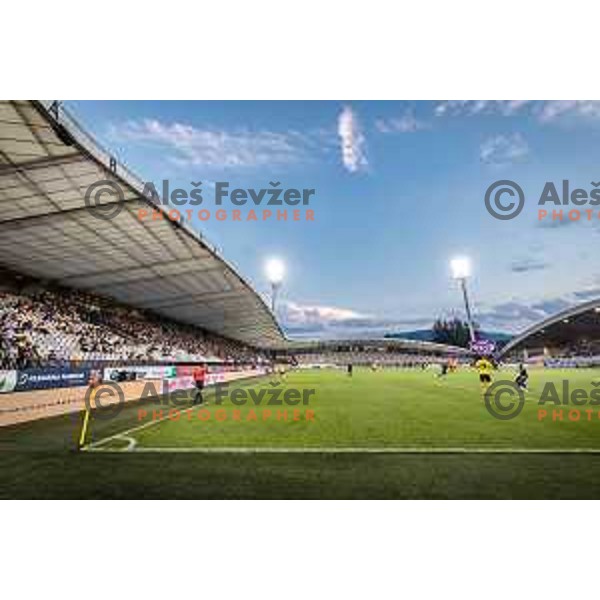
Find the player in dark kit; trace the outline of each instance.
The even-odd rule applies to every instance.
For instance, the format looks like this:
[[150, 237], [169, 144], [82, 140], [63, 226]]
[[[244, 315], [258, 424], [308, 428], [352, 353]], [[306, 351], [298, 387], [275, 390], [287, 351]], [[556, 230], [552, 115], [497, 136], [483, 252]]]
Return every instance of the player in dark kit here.
[[353, 373], [353, 366], [352, 364], [348, 364], [347, 369], [347, 375], [351, 377]]
[[195, 367], [192, 373], [193, 378], [196, 389], [193, 402], [194, 405], [203, 403], [203, 398], [202, 391], [204, 388], [205, 382], [206, 380], [207, 370], [205, 365], [200, 365]]
[[515, 382], [519, 387], [521, 389], [526, 391], [527, 389], [528, 377], [528, 373], [524, 365], [520, 363], [519, 367], [519, 371], [517, 377], [515, 378]]

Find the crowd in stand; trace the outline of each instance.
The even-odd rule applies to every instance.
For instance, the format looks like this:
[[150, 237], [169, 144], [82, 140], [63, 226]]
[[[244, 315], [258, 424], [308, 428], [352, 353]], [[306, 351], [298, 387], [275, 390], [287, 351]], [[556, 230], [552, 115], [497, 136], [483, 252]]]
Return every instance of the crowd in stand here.
[[63, 289], [40, 289], [30, 291], [0, 291], [0, 369], [20, 369], [39, 366], [105, 362], [208, 361], [254, 361], [264, 358], [256, 352], [242, 344], [205, 332], [196, 327], [179, 324], [81, 292]]
[[436, 357], [430, 354], [407, 353], [400, 350], [381, 351], [364, 349], [351, 351], [336, 351], [312, 353], [297, 353], [294, 358], [296, 363], [302, 365], [345, 365], [349, 364], [366, 366], [399, 367], [421, 367], [429, 364], [446, 361], [448, 357]]

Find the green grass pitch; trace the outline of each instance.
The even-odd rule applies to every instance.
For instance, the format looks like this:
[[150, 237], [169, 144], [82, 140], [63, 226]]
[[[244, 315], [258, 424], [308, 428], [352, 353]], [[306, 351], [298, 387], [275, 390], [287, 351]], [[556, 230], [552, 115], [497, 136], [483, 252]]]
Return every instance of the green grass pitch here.
[[[277, 387], [271, 377], [235, 385], [248, 391], [246, 404], [240, 407], [229, 400], [217, 405], [212, 391], [206, 390], [208, 405], [201, 409], [186, 404], [170, 415], [160, 400], [129, 405], [112, 421], [92, 419], [89, 444], [85, 452], [73, 452], [81, 414], [0, 429], [0, 450], [4, 459], [0, 475], [0, 495], [11, 497], [302, 497], [314, 498], [395, 497], [597, 497], [600, 493], [600, 423], [597, 406], [545, 406], [549, 415], [540, 421], [537, 400], [544, 385], [552, 380], [560, 391], [563, 379], [568, 379], [571, 390], [581, 388], [590, 391], [600, 372], [593, 370], [533, 370], [524, 409], [517, 418], [507, 421], [495, 420], [485, 409], [476, 372], [468, 370], [437, 379], [437, 371], [356, 369], [352, 379], [342, 370], [314, 370], [288, 373]], [[315, 389], [307, 405], [288, 406], [268, 405], [269, 392], [257, 406], [249, 394], [272, 389]], [[568, 411], [593, 409], [592, 419], [569, 420]], [[512, 371], [494, 373], [495, 380], [514, 378]], [[563, 410], [563, 420], [552, 420], [553, 409]]]
[[[549, 415], [540, 421], [537, 400], [545, 382], [554, 381], [560, 391], [563, 379], [568, 378], [571, 386], [590, 390], [594, 371], [533, 371], [524, 411], [509, 422], [497, 420], [488, 413], [483, 402], [477, 374], [469, 370], [438, 378], [437, 371], [403, 370], [376, 371], [357, 369], [351, 378], [342, 370], [315, 370], [289, 373], [283, 379], [275, 378], [244, 384], [256, 395], [245, 394], [244, 405], [235, 405], [228, 396], [217, 406], [213, 393], [207, 392], [208, 406], [176, 412], [149, 410], [124, 440], [116, 438], [95, 444], [95, 449], [176, 449], [189, 451], [215, 448], [275, 450], [395, 449], [436, 450], [452, 449], [481, 450], [504, 449], [600, 449], [600, 420], [597, 413], [593, 420], [569, 421], [567, 412], [570, 407], [545, 406]], [[268, 401], [280, 399], [287, 389], [314, 390], [306, 405], [271, 405]], [[495, 380], [515, 378], [511, 371], [495, 373]], [[563, 408], [563, 421], [551, 419], [554, 408]], [[269, 391], [274, 388], [282, 390], [277, 398]], [[261, 400], [259, 390], [265, 390]], [[271, 386], [277, 380], [281, 385]]]

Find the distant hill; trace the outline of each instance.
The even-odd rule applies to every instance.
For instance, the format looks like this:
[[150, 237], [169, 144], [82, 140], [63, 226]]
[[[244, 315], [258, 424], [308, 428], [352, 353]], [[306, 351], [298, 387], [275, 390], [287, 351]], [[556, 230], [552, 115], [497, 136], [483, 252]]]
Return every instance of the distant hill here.
[[[406, 339], [422, 341], [434, 341], [434, 332], [430, 329], [422, 329], [416, 330], [386, 334], [384, 337], [393, 339], [397, 338], [402, 339]], [[479, 333], [480, 337], [494, 341], [494, 342], [504, 344], [514, 337], [510, 334], [499, 332], [480, 331]]]

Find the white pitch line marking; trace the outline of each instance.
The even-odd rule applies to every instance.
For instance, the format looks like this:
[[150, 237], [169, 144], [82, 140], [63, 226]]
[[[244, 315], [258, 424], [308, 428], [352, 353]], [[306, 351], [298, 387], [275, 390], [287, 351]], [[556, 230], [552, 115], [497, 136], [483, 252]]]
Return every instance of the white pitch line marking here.
[[128, 444], [126, 448], [125, 447], [125, 451], [133, 451], [137, 444], [137, 442], [134, 437], [125, 436], [121, 436], [120, 440], [121, 439], [128, 442]]
[[297, 448], [253, 447], [150, 447], [136, 446], [130, 450], [124, 449], [93, 447], [89, 446], [86, 448], [91, 451], [121, 453], [127, 451], [137, 453], [194, 453], [217, 454], [344, 454], [473, 454], [600, 454], [600, 448], [573, 448], [569, 449], [547, 448], [470, 448], [452, 447], [448, 448], [438, 447], [427, 448], [419, 447], [383, 447], [379, 448], [367, 447], [362, 448], [342, 447], [315, 447]]

